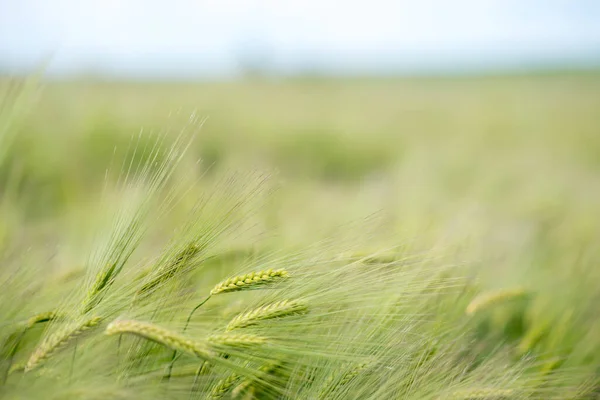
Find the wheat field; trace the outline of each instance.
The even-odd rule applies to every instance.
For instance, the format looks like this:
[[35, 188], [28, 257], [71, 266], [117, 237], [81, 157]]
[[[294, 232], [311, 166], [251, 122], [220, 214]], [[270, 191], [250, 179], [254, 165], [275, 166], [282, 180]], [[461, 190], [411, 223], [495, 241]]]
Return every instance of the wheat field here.
[[0, 78], [0, 398], [13, 399], [573, 399], [600, 399], [600, 245], [600, 75], [594, 72], [515, 75], [401, 78], [252, 80], [229, 82], [157, 82], [43, 81], [36, 78]]

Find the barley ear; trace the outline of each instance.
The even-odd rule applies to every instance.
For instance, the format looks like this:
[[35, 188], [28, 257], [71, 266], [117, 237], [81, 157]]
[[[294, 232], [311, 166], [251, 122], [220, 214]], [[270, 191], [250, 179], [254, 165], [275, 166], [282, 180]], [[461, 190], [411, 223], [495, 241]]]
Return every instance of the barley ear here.
[[351, 382], [357, 376], [366, 369], [370, 367], [373, 364], [370, 362], [364, 362], [362, 363], [354, 364], [346, 367], [342, 375], [337, 378], [333, 375], [332, 375], [327, 379], [325, 384], [322, 389], [318, 398], [320, 399], [324, 399], [328, 398], [329, 394], [333, 393], [339, 388]]
[[24, 372], [27, 372], [39, 366], [46, 360], [54, 354], [58, 352], [65, 347], [76, 338], [81, 336], [86, 332], [99, 325], [102, 320], [101, 317], [96, 316], [76, 325], [69, 325], [49, 336], [41, 343], [30, 357], [25, 366]]
[[211, 291], [211, 295], [230, 292], [252, 289], [268, 284], [274, 283], [283, 280], [289, 276], [288, 272], [284, 269], [272, 270], [274, 269], [268, 269], [237, 276], [228, 279], [215, 286]]
[[104, 290], [110, 286], [113, 283], [116, 276], [119, 271], [117, 268], [117, 262], [106, 265], [99, 273], [98, 273], [94, 282], [88, 292], [84, 301], [82, 315], [90, 311], [100, 303]]
[[217, 347], [244, 348], [250, 347], [266, 343], [267, 342], [267, 338], [261, 336], [246, 334], [223, 334], [221, 335], [213, 335], [208, 337], [207, 340], [208, 342]]
[[12, 373], [24, 372], [26, 367], [26, 363], [18, 363], [20, 364], [15, 364], [10, 367], [7, 373], [9, 375], [14, 374]]
[[61, 316], [57, 313], [53, 311], [48, 311], [50, 312], [44, 312], [33, 316], [28, 319], [25, 324], [24, 323], [26, 329], [30, 329], [35, 325], [39, 323], [48, 322], [50, 322], [59, 319]]
[[229, 331], [254, 325], [263, 320], [278, 318], [306, 313], [308, 310], [307, 306], [302, 301], [285, 300], [260, 307], [245, 313], [240, 314], [230, 321], [225, 331]]
[[479, 311], [486, 309], [494, 305], [506, 302], [526, 296], [528, 293], [524, 288], [514, 288], [512, 289], [502, 289], [484, 293], [474, 298], [468, 305], [466, 309], [466, 314], [472, 315]]
[[209, 398], [215, 400], [224, 398], [224, 397], [231, 389], [239, 379], [239, 375], [233, 374], [221, 380], [215, 385], [211, 391]]
[[36, 324], [40, 323], [49, 322], [58, 319], [58, 314], [52, 311], [46, 312], [35, 315], [19, 323], [15, 329], [7, 338], [2, 348], [2, 353], [9, 357], [15, 353], [18, 349], [18, 347], [23, 337], [29, 329], [32, 329]]
[[[14, 358], [18, 351], [21, 343], [27, 332], [37, 324], [56, 320], [60, 317], [56, 312], [50, 311], [34, 315], [23, 322], [16, 328], [14, 332], [9, 335], [2, 346], [1, 354], [7, 359], [8, 365], [4, 375], [3, 380], [6, 381], [8, 375], [19, 369], [15, 370], [15, 366], [12, 365]], [[24, 366], [20, 370], [24, 370]]]
[[118, 320], [110, 323], [104, 332], [108, 335], [125, 334], [131, 334], [162, 345], [175, 351], [179, 351], [185, 353], [207, 360], [212, 359], [213, 355], [204, 344], [190, 340], [176, 333], [153, 324], [145, 322], [130, 320]]
[[551, 330], [548, 321], [539, 325], [531, 327], [522, 338], [516, 348], [517, 353], [520, 357], [531, 351], [548, 335]]
[[144, 285], [140, 288], [136, 294], [138, 296], [146, 294], [170, 279], [174, 277], [188, 265], [189, 261], [202, 251], [202, 247], [198, 246], [194, 244], [190, 244], [178, 253], [176, 255], [171, 262], [156, 271]]

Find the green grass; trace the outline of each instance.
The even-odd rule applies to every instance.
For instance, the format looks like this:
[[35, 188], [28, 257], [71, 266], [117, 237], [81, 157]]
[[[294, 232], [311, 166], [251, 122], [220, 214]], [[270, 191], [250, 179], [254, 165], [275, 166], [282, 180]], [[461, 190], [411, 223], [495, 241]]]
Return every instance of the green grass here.
[[[600, 74], [547, 75], [406, 79], [209, 83], [141, 83], [47, 82], [39, 92], [36, 82], [0, 80], [0, 398], [124, 398], [350, 399], [597, 399], [600, 385], [599, 251], [600, 229], [596, 216], [600, 197]], [[289, 299], [301, 303], [301, 312], [274, 312], [228, 332], [231, 322]], [[107, 335], [119, 320], [139, 321], [147, 333]], [[285, 269], [286, 279], [267, 279], [257, 286], [249, 272]], [[219, 283], [240, 275], [229, 283], [249, 289], [210, 294]]]

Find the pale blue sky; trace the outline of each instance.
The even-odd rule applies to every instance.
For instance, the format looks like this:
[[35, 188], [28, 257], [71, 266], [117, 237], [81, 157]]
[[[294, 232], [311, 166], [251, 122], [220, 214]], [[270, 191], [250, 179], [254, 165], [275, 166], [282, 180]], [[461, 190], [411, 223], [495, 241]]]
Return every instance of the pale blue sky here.
[[565, 63], [600, 63], [600, 0], [473, 0], [433, 1], [371, 0], [367, 1], [309, 0], [296, 1], [274, 0], [177, 0], [163, 1], [141, 0], [0, 0], [0, 65], [15, 70], [31, 67], [46, 55], [53, 54], [50, 72], [66, 73], [90, 69], [99, 72], [138, 76], [228, 76], [239, 70], [240, 54], [256, 53], [272, 70], [285, 73], [308, 69], [342, 73], [439, 71], [454, 69], [496, 68]]

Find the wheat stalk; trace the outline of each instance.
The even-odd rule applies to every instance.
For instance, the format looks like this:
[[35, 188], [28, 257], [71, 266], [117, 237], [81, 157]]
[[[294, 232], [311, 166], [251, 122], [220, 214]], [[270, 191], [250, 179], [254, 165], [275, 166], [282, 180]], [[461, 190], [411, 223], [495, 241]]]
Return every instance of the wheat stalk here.
[[39, 366], [47, 359], [51, 356], [65, 347], [70, 342], [74, 339], [80, 336], [85, 332], [99, 325], [102, 320], [101, 317], [96, 316], [87, 320], [80, 324], [74, 325], [70, 325], [65, 328], [58, 331], [42, 342], [30, 357], [25, 366], [24, 371], [27, 372]]
[[514, 288], [512, 289], [503, 289], [487, 292], [480, 295], [473, 299], [467, 306], [466, 311], [467, 315], [472, 315], [479, 311], [490, 307], [494, 305], [525, 296], [528, 292], [522, 288]]
[[293, 300], [285, 300], [260, 307], [245, 313], [240, 314], [230, 321], [230, 322], [227, 326], [226, 331], [242, 328], [257, 324], [259, 321], [283, 317], [302, 314], [307, 312], [308, 310], [307, 306], [302, 302]]
[[145, 322], [130, 320], [118, 320], [110, 323], [104, 332], [108, 335], [123, 334], [129, 334], [141, 337], [147, 340], [153, 341], [173, 350], [193, 355], [206, 360], [213, 358], [213, 354], [206, 347], [203, 343], [196, 342], [186, 338], [176, 333], [153, 324]]
[[470, 389], [457, 391], [451, 394], [451, 399], [458, 400], [496, 400], [509, 399], [514, 393], [514, 391], [510, 389], [477, 388], [479, 389]]
[[238, 276], [230, 278], [220, 283], [213, 288], [210, 293], [214, 295], [222, 293], [238, 291], [250, 289], [267, 284], [273, 283], [286, 278], [289, 276], [288, 272], [284, 269], [272, 270], [274, 269], [269, 269]]

